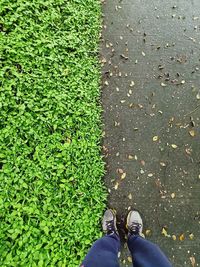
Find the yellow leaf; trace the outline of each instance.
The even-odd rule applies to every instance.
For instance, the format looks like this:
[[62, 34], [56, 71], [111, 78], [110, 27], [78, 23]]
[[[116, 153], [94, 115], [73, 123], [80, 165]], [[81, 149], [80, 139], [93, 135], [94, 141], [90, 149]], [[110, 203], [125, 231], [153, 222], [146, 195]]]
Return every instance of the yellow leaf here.
[[119, 183], [117, 182], [114, 187], [115, 190], [117, 190], [119, 186]]
[[129, 199], [132, 200], [132, 195], [131, 192], [128, 196]]
[[163, 226], [162, 230], [162, 234], [166, 237], [171, 237], [167, 232], [167, 231]]
[[190, 130], [189, 132], [190, 136], [194, 137], [195, 135], [195, 131], [194, 130]]
[[175, 149], [177, 148], [177, 145], [175, 144], [171, 144], [171, 147]]
[[175, 197], [175, 193], [172, 193], [171, 196], [172, 199], [176, 198]]
[[130, 256], [127, 258], [128, 262], [132, 263], [132, 258]]
[[176, 235], [172, 235], [172, 238], [175, 242], [177, 238], [176, 239]]
[[189, 236], [189, 237], [192, 241], [194, 238], [194, 234], [192, 232]]
[[185, 237], [184, 234], [181, 234], [179, 238], [181, 240], [179, 241], [184, 241]]
[[133, 159], [133, 157], [134, 156], [130, 155], [128, 157], [129, 160]]
[[158, 136], [154, 136], [153, 139], [154, 142], [158, 141], [159, 136], [158, 138]]
[[121, 180], [125, 179], [126, 175], [126, 173], [123, 173], [121, 176]]
[[147, 237], [148, 236], [151, 234], [151, 230], [149, 229], [147, 229], [145, 233]]

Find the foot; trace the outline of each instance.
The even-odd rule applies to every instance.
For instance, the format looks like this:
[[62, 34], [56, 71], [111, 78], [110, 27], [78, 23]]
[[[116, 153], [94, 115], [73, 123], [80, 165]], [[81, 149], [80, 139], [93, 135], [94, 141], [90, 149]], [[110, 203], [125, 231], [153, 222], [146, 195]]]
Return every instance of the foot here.
[[109, 209], [105, 211], [102, 222], [102, 227], [104, 232], [108, 235], [113, 234], [117, 234], [118, 236], [118, 232], [116, 224], [116, 212], [114, 210], [110, 209]]
[[142, 235], [143, 226], [143, 222], [139, 212], [134, 210], [130, 211], [127, 217], [127, 227], [129, 235]]

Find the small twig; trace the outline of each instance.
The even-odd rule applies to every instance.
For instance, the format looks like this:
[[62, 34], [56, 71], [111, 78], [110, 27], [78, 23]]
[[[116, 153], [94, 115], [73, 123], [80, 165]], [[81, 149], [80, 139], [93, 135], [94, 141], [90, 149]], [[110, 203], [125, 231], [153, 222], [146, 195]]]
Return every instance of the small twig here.
[[185, 116], [187, 116], [195, 112], [200, 106], [199, 104], [195, 109], [184, 115]]

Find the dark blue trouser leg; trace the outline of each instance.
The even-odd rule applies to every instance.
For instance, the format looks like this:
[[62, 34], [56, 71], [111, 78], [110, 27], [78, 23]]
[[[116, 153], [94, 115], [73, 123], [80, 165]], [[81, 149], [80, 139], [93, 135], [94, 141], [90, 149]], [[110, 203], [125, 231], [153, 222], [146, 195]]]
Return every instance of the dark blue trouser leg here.
[[118, 254], [120, 247], [120, 242], [119, 237], [115, 234], [111, 234], [113, 235], [107, 235], [96, 241], [88, 253], [83, 262], [81, 266], [88, 267], [119, 267], [118, 258]]
[[134, 267], [172, 267], [171, 263], [169, 261], [162, 251], [161, 251], [159, 247], [151, 242], [139, 236], [131, 236], [128, 241], [128, 246], [133, 258]]

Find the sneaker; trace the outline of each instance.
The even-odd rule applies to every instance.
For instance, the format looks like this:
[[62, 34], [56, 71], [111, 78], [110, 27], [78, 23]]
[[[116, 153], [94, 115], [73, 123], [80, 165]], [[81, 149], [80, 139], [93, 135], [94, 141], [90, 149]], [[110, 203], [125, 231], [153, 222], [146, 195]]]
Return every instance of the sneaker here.
[[109, 209], [105, 211], [102, 222], [102, 227], [104, 232], [108, 235], [113, 234], [117, 234], [118, 236], [118, 232], [116, 224], [116, 212], [114, 210], [110, 209]]
[[129, 235], [138, 235], [142, 236], [143, 224], [143, 223], [140, 213], [137, 211], [133, 210], [131, 211], [130, 211], [127, 217], [127, 224], [126, 226], [128, 230]]

